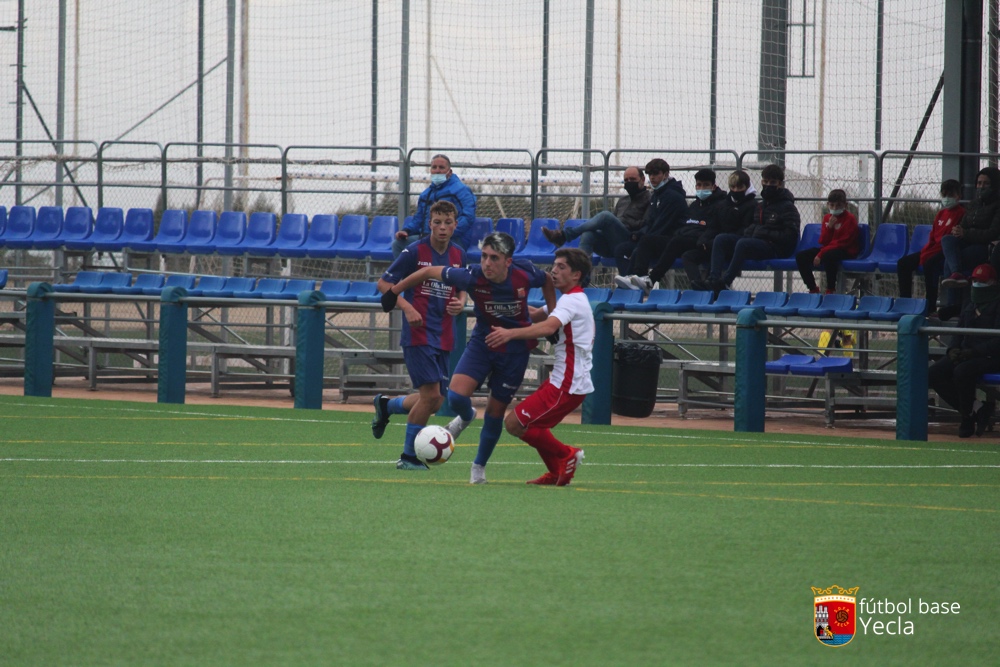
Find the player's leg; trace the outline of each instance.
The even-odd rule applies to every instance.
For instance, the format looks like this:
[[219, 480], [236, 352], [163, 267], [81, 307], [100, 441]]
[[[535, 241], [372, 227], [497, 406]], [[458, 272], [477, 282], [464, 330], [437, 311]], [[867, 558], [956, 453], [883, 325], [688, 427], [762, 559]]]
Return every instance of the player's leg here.
[[472, 423], [476, 416], [476, 412], [471, 403], [471, 397], [490, 372], [489, 353], [488, 347], [481, 341], [474, 338], [468, 344], [452, 374], [447, 396], [450, 409], [457, 415], [446, 427], [455, 439]]
[[418, 393], [401, 398], [400, 407], [407, 410], [407, 424], [402, 455], [397, 462], [397, 468], [406, 470], [423, 469], [427, 467], [415, 455], [414, 442], [417, 434], [426, 424], [428, 419], [440, 406], [443, 400], [441, 386], [447, 374], [446, 353], [428, 346], [406, 346], [404, 350], [404, 360], [413, 385], [418, 388]]
[[418, 401], [419, 395], [415, 393], [390, 398], [380, 393], [375, 396], [373, 400], [375, 412], [371, 425], [373, 436], [379, 440], [383, 435], [386, 427], [389, 423], [391, 415], [398, 414], [408, 414]]
[[519, 404], [508, 415], [505, 422], [508, 431], [536, 449], [549, 471], [528, 484], [568, 486], [574, 475], [577, 467], [584, 456], [583, 450], [560, 442], [550, 430], [582, 403], [585, 396], [566, 393], [549, 383], [545, 384]]
[[529, 351], [513, 353], [489, 352], [491, 370], [488, 383], [490, 394], [483, 422], [478, 449], [474, 464], [485, 467], [489, 460], [503, 431], [506, 408], [512, 400], [523, 379], [530, 355]]

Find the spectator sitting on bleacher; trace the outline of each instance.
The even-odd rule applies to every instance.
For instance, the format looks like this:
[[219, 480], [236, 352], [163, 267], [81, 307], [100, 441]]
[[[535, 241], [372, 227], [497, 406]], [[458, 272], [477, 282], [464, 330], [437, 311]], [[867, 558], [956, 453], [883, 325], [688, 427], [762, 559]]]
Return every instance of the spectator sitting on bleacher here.
[[829, 193], [827, 201], [829, 212], [823, 219], [818, 248], [812, 248], [801, 251], [796, 256], [796, 261], [799, 272], [810, 293], [820, 293], [812, 269], [823, 264], [826, 272], [826, 294], [834, 293], [839, 270], [843, 260], [856, 258], [860, 250], [857, 219], [848, 209], [846, 192], [841, 189], [834, 189]]
[[[708, 225], [713, 224], [720, 204], [726, 200], [726, 193], [716, 186], [716, 174], [713, 170], [705, 168], [695, 172], [696, 190], [696, 199], [689, 205], [687, 213], [687, 222], [674, 232], [672, 236], [645, 236], [639, 242], [634, 252], [631, 267], [634, 272], [632, 275], [620, 275], [615, 277], [616, 286], [628, 289], [642, 289], [647, 295], [672, 267], [675, 261], [686, 252], [695, 248], [698, 240]], [[649, 267], [655, 258], [657, 263], [651, 268]]]
[[[959, 436], [965, 438], [977, 433], [981, 435], [991, 421], [995, 407], [992, 400], [976, 407], [976, 386], [982, 374], [1000, 372], [1000, 336], [972, 336], [957, 334], [952, 340], [946, 355], [930, 366], [928, 376], [930, 386], [945, 402], [958, 411], [961, 418]], [[980, 264], [972, 273], [971, 299], [961, 313], [958, 326], [967, 329], [1000, 329], [1000, 287], [997, 280], [997, 273], [991, 264]]]
[[752, 223], [757, 204], [756, 193], [746, 172], [738, 170], [731, 173], [728, 180], [729, 188], [728, 196], [720, 204], [715, 216], [708, 220], [696, 242], [695, 248], [684, 253], [681, 257], [684, 269], [691, 283], [703, 280], [707, 274], [713, 241], [719, 234], [736, 234], [741, 236], [746, 228]]
[[790, 256], [798, 241], [800, 218], [792, 193], [784, 188], [784, 170], [778, 165], [773, 164], [765, 166], [761, 173], [761, 202], [755, 209], [753, 221], [746, 229], [742, 237], [735, 234], [720, 234], [714, 238], [710, 263], [710, 273], [706, 281], [697, 281], [692, 285], [695, 289], [710, 290], [717, 293], [729, 286], [740, 274], [745, 261], [750, 259], [763, 260]]
[[940, 191], [942, 207], [935, 216], [927, 243], [920, 249], [901, 258], [897, 263], [897, 269], [900, 297], [912, 298], [913, 274], [919, 266], [924, 268], [925, 294], [931, 316], [937, 313], [938, 285], [941, 277], [944, 258], [941, 248], [942, 239], [949, 235], [953, 227], [960, 223], [965, 213], [965, 209], [959, 202], [961, 184], [956, 180], [950, 179], [943, 182]]
[[570, 242], [576, 238], [580, 238], [579, 248], [589, 255], [597, 254], [604, 257], [616, 257], [615, 250], [620, 245], [630, 242], [632, 234], [640, 229], [650, 204], [651, 192], [645, 185], [645, 175], [640, 167], [632, 166], [626, 169], [623, 175], [623, 187], [627, 193], [616, 202], [613, 213], [609, 211], [602, 211], [577, 227], [560, 230], [545, 228], [542, 232], [548, 240], [558, 247]]
[[941, 243], [944, 256], [944, 275], [949, 276], [941, 281], [941, 287], [949, 290], [947, 301], [949, 305], [957, 304], [961, 299], [961, 290], [969, 285], [968, 275], [971, 268], [990, 260], [990, 244], [1000, 239], [1000, 171], [995, 168], [984, 168], [977, 174], [976, 187], [977, 196], [969, 205], [960, 224], [953, 227], [950, 235], [944, 237]]
[[405, 247], [430, 235], [430, 207], [438, 201], [449, 201], [456, 207], [458, 214], [458, 224], [451, 241], [465, 250], [469, 243], [476, 215], [476, 197], [472, 192], [452, 171], [449, 158], [442, 154], [433, 156], [430, 167], [431, 183], [419, 196], [417, 210], [408, 224], [396, 234], [392, 246], [393, 258], [398, 257]]

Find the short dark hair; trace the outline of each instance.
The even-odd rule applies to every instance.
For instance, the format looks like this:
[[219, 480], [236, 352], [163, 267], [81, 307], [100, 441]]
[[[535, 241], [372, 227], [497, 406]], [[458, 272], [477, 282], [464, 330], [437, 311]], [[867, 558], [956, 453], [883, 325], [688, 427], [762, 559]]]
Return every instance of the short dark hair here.
[[450, 215], [457, 221], [458, 214], [457, 209], [453, 203], [443, 200], [441, 200], [434, 203], [429, 210], [429, 214], [432, 215], [436, 213], [442, 215]]
[[846, 192], [842, 189], [835, 189], [830, 191], [827, 200], [829, 202], [847, 203], [847, 196]]
[[480, 243], [480, 249], [488, 247], [506, 257], [512, 257], [515, 249], [515, 242], [512, 236], [503, 232], [493, 232], [485, 237]]
[[697, 171], [694, 176], [696, 181], [716, 183], [716, 172], [713, 170], [708, 168], [704, 168]]
[[960, 196], [962, 188], [960, 181], [953, 179], [948, 179], [942, 183], [940, 191], [942, 195], [951, 195]]
[[761, 174], [761, 179], [776, 180], [784, 183], [785, 173], [782, 167], [776, 164], [769, 164], [762, 169]]
[[728, 184], [731, 189], [739, 185], [743, 186], [745, 188], [750, 188], [750, 180], [749, 175], [744, 171], [738, 170], [731, 173], [728, 179]]
[[450, 160], [446, 155], [442, 154], [437, 154], [433, 156], [432, 157], [431, 161], [432, 160], [440, 158], [445, 160], [447, 164], [449, 169], [451, 168], [451, 164]]
[[660, 158], [654, 158], [645, 165], [645, 170], [647, 173], [651, 172], [656, 173], [669, 173], [670, 167], [666, 161]]
[[580, 283], [581, 285], [585, 283], [592, 270], [592, 262], [589, 255], [579, 248], [559, 248], [555, 253], [556, 258], [564, 258], [566, 262], [572, 271], [581, 273]]

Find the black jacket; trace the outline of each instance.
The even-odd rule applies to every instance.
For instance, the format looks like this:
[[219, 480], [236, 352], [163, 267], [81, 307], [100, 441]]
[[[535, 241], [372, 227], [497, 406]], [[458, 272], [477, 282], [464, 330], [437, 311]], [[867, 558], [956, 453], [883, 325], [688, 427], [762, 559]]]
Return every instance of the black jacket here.
[[683, 187], [680, 182], [672, 178], [658, 189], [652, 191], [649, 208], [646, 213], [642, 227], [637, 233], [640, 238], [644, 235], [659, 236], [669, 236], [677, 229], [684, 224], [687, 218], [688, 208]]
[[800, 215], [794, 203], [794, 197], [789, 190], [781, 188], [771, 201], [762, 200], [755, 210], [753, 222], [744, 232], [744, 236], [766, 241], [774, 247], [775, 256], [781, 258], [790, 256], [795, 249], [799, 240]]
[[614, 214], [630, 232], [634, 232], [641, 228], [645, 215], [649, 208], [651, 196], [651, 191], [647, 188], [643, 188], [633, 196], [627, 195], [619, 199], [616, 203], [614, 209]]
[[[713, 224], [727, 196], [726, 192], [716, 187], [710, 196], [703, 200], [695, 198], [688, 207], [687, 218], [684, 225], [675, 232], [675, 237], [689, 237], [693, 239], [700, 238], [709, 225]], [[705, 225], [690, 223], [691, 220], [704, 221]]]
[[[977, 311], [976, 305], [970, 302], [963, 308], [958, 324], [960, 329], [1000, 329], [1000, 299], [982, 305]], [[986, 336], [971, 336], [958, 333], [952, 339], [950, 348], [969, 349], [974, 349], [979, 357], [988, 357], [995, 358], [1000, 357], [1000, 337]]]
[[984, 168], [978, 173], [986, 175], [990, 179], [991, 185], [990, 191], [986, 195], [971, 202], [966, 208], [966, 213], [961, 223], [963, 231], [963, 239], [971, 243], [986, 244], [1000, 239], [1000, 170], [993, 168]]
[[746, 229], [753, 221], [758, 202], [754, 192], [747, 191], [739, 202], [734, 202], [732, 197], [733, 193], [728, 193], [720, 204], [714, 220], [709, 220], [708, 224], [697, 241], [698, 245], [710, 248], [715, 237], [722, 233], [743, 235]]

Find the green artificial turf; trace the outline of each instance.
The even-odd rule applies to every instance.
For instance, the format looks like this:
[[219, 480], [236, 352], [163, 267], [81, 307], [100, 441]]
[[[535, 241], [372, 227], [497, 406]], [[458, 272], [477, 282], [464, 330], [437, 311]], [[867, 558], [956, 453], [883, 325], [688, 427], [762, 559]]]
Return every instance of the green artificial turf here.
[[[897, 664], [993, 664], [1000, 526], [997, 440], [985, 438], [944, 444], [566, 425], [555, 435], [586, 450], [587, 458], [570, 488], [528, 487], [523, 482], [544, 472], [533, 450], [505, 435], [489, 467], [486, 487], [467, 484], [479, 425], [469, 428], [451, 462], [427, 472], [395, 471], [404, 425], [397, 416], [381, 441], [372, 440], [366, 414], [0, 397], [0, 654], [3, 664], [554, 665], [748, 665]], [[812, 636], [813, 587], [860, 587], [857, 597], [913, 601], [913, 636], [861, 634], [841, 649], [821, 646]], [[960, 615], [934, 616], [917, 614], [918, 599], [961, 603]]]

